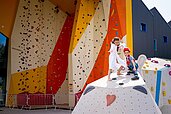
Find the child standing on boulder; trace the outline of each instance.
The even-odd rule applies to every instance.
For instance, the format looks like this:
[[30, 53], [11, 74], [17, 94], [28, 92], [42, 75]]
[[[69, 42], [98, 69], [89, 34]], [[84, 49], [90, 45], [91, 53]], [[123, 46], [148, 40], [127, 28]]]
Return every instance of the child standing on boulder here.
[[124, 53], [126, 58], [127, 66], [129, 70], [127, 74], [127, 75], [131, 75], [129, 74], [132, 73], [134, 74], [134, 77], [130, 79], [134, 80], [138, 80], [139, 79], [137, 71], [138, 67], [138, 65], [135, 61], [134, 57], [130, 55], [130, 49], [126, 47], [125, 49], [124, 47]]

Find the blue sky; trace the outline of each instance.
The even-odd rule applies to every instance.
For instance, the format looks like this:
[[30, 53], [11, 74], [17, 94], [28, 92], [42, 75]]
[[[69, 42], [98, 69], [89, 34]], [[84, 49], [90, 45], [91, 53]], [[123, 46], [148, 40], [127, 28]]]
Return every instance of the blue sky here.
[[2, 34], [0, 32], [0, 44], [4, 44], [5, 47], [6, 41], [6, 37]]
[[171, 21], [171, 0], [142, 0], [150, 10], [151, 8], [156, 7], [160, 13], [166, 21], [167, 22]]

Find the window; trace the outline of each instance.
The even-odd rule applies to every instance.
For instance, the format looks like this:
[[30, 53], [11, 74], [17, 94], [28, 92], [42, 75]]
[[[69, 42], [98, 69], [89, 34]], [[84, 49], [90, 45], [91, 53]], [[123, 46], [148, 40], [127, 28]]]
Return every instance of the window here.
[[144, 32], [148, 31], [147, 30], [147, 28], [146, 24], [142, 23], [140, 25], [140, 30]]
[[7, 48], [8, 44], [8, 39], [4, 34], [0, 32], [0, 107], [4, 106], [6, 96], [4, 95], [2, 94], [4, 94], [6, 90], [5, 91], [6, 85], [7, 71], [7, 62], [8, 54], [7, 56], [8, 52], [7, 53], [8, 49], [8, 46]]
[[0, 32], [0, 68], [6, 68], [4, 67], [8, 64], [6, 64], [7, 58], [7, 40], [8, 40], [6, 36]]
[[168, 38], [166, 37], [168, 36], [163, 36], [164, 43], [167, 43]]
[[154, 39], [154, 51], [157, 51], [157, 39]]

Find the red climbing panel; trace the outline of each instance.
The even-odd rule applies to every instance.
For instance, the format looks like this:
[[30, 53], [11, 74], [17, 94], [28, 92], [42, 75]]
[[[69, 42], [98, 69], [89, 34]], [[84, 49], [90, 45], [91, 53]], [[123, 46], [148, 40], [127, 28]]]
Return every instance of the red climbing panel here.
[[50, 60], [48, 64], [47, 73], [47, 80], [46, 93], [50, 94], [54, 94], [57, 93], [58, 89], [60, 88], [66, 77], [66, 75], [68, 64], [68, 54], [70, 42], [71, 37], [72, 29], [74, 18], [74, 16], [68, 16], [61, 31], [60, 35], [57, 42], [52, 54]]

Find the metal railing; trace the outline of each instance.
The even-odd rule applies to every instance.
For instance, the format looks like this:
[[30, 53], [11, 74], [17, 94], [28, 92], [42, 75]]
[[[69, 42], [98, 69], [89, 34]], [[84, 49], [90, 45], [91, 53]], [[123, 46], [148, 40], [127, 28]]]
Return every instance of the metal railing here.
[[[53, 108], [57, 109], [55, 108], [60, 108], [73, 109], [73, 107], [69, 107], [69, 104], [63, 104], [57, 103], [59, 102], [55, 100], [55, 94], [31, 94], [25, 93], [27, 94], [0, 94], [0, 106], [5, 106], [11, 108], [17, 108], [26, 109], [43, 108]], [[75, 102], [76, 104], [79, 100], [81, 96], [82, 92], [79, 92], [81, 93], [73, 94], [75, 97]], [[8, 101], [5, 101], [6, 100]]]
[[[40, 108], [45, 108], [47, 109], [49, 107], [55, 107], [55, 109], [56, 109], [55, 96], [54, 94], [8, 94], [6, 95], [0, 95], [0, 106], [6, 106], [10, 108], [15, 108], [15, 107], [23, 109], [24, 108], [29, 108], [27, 109], [36, 108], [42, 107]], [[7, 101], [5, 104], [5, 99], [7, 96]]]

